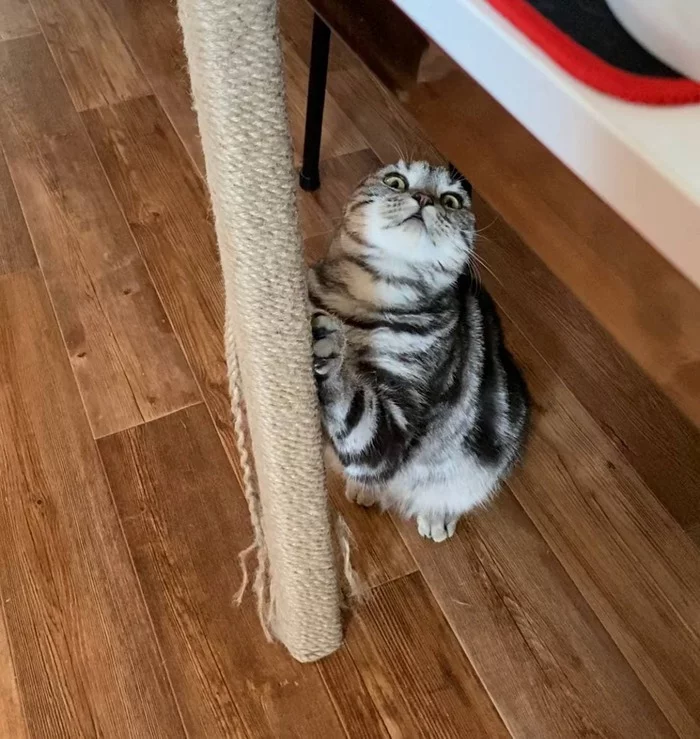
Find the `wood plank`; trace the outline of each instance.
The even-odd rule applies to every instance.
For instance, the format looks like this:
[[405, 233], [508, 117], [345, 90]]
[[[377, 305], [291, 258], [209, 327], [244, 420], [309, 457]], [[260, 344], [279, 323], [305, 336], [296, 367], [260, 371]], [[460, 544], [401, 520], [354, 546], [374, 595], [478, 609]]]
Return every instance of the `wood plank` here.
[[99, 0], [32, 0], [37, 17], [61, 74], [77, 109], [82, 110], [148, 94], [151, 90], [114, 25], [109, 14]]
[[413, 522], [402, 524], [401, 530], [423, 573], [461, 644], [513, 736], [557, 739], [566, 736], [676, 736], [666, 719], [529, 519], [509, 492], [504, 490], [489, 507], [473, 514], [461, 521], [456, 538], [439, 547], [419, 537]]
[[100, 736], [183, 737], [183, 730], [98, 454], [81, 403], [41, 275], [34, 271], [0, 277], [0, 416], [7, 421], [0, 429], [0, 478], [4, 481], [0, 508], [0, 582], [17, 679], [31, 736], [57, 737]]
[[176, 4], [170, 0], [101, 0], [110, 12], [117, 28], [128, 44], [164, 110], [178, 133], [201, 175], [205, 172], [204, 161], [196, 115], [192, 101], [188, 71], [177, 14]]
[[700, 734], [700, 590], [700, 553], [576, 399], [509, 319], [504, 324], [514, 354], [524, 370], [535, 401], [533, 430], [525, 463], [509, 483], [511, 489], [667, 718], [681, 737]]
[[304, 239], [303, 245], [304, 249], [304, 255], [307, 265], [311, 265], [326, 255], [331, 241], [333, 237], [333, 231], [327, 233], [323, 233]]
[[0, 603], [0, 736], [9, 739], [26, 739], [28, 735], [25, 721], [23, 716], [11, 652], [2, 603]]
[[403, 160], [427, 160], [433, 162], [440, 162], [444, 160], [414, 120], [401, 109], [400, 103], [385, 90], [369, 70], [362, 68], [353, 68], [329, 73], [328, 89], [339, 101], [353, 101], [353, 105], [347, 105], [345, 109], [348, 116], [363, 135], [382, 162], [387, 163]]
[[0, 275], [32, 268], [37, 264], [33, 246], [7, 165], [4, 155], [0, 149], [0, 222], [2, 226], [0, 233]]
[[2, 43], [0, 50], [0, 87], [4, 102], [0, 115], [0, 128], [9, 164], [69, 352], [94, 433], [99, 436], [163, 415], [200, 399], [185, 357], [169, 324], [139, 252], [80, 121], [71, 104], [42, 38], [35, 36]]
[[161, 298], [179, 338], [232, 461], [237, 458], [231, 421], [228, 379], [223, 344], [223, 286], [213, 225], [210, 219], [208, 200], [203, 183], [167, 118], [153, 98], [144, 98], [109, 108], [84, 113], [83, 118], [114, 191], [122, 207]]
[[[294, 152], [295, 165], [299, 166], [302, 158], [306, 113], [306, 102], [308, 78], [308, 67], [289, 43], [283, 43], [289, 122]], [[321, 160], [328, 159], [368, 148], [368, 144], [348, 117], [343, 111], [330, 93], [327, 93], [325, 102], [321, 154]]]
[[[282, 34], [287, 41], [291, 43], [299, 57], [308, 65], [311, 46], [313, 17], [314, 13], [310, 5], [304, 0], [280, 0], [279, 7], [279, 21]], [[361, 66], [360, 61], [337, 35], [333, 34], [331, 38], [329, 60], [329, 70], [332, 71]]]
[[239, 610], [232, 603], [240, 578], [237, 554], [252, 538], [245, 501], [206, 408], [201, 405], [100, 441], [100, 448], [122, 522], [188, 730], [194, 735], [210, 738], [235, 736], [284, 737], [342, 736], [343, 731], [315, 666], [298, 664], [278, 645], [265, 643], [250, 594]]
[[2, 7], [0, 7], [0, 41], [24, 36], [39, 32], [39, 28], [29, 0], [3, 0]]
[[[383, 720], [390, 736], [431, 737], [504, 737], [509, 736], [494, 707], [434, 601], [421, 575], [416, 573], [375, 588], [367, 602], [358, 608], [349, 626], [346, 638], [347, 647], [367, 689]], [[342, 654], [329, 657], [328, 663], [342, 658]], [[329, 676], [325, 662], [320, 667]]]
[[700, 457], [700, 428], [696, 428], [655, 385], [568, 290], [477, 194], [474, 202], [478, 225], [485, 228], [477, 251], [492, 272], [481, 268], [483, 282], [506, 312], [516, 318], [518, 326], [534, 343], [558, 376], [563, 380], [616, 444], [618, 449], [684, 528], [700, 522]]
[[380, 713], [370, 695], [347, 645], [343, 644], [338, 651], [318, 664], [318, 668], [348, 737], [352, 739], [387, 739], [391, 736], [396, 736], [395, 732], [390, 735]]

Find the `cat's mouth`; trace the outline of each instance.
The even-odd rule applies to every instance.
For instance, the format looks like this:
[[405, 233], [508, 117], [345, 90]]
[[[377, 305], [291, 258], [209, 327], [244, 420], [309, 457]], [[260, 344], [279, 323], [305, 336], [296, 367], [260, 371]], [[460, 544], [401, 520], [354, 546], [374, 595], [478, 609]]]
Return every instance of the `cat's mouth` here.
[[418, 221], [424, 225], [424, 220], [422, 210], [418, 210], [407, 218], [403, 223], [407, 223], [414, 220]]

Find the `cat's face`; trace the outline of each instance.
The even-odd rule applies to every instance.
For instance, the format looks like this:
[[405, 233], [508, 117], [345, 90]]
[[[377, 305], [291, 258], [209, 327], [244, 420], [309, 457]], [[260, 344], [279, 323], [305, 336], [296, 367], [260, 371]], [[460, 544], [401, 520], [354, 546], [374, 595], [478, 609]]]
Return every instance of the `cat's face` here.
[[461, 180], [443, 167], [434, 167], [425, 162], [401, 162], [385, 166], [364, 180], [351, 197], [344, 214], [344, 225], [347, 230], [358, 235], [375, 260], [379, 257], [395, 262], [406, 262], [428, 268], [432, 265], [459, 272], [467, 262], [472, 250], [475, 236], [474, 219], [468, 194]]

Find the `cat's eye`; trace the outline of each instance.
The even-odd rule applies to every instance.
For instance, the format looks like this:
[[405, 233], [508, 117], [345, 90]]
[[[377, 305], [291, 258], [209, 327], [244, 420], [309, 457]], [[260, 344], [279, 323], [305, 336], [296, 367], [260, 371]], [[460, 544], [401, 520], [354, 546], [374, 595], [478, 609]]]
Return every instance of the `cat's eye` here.
[[448, 209], [455, 210], [461, 209], [463, 206], [463, 201], [461, 197], [455, 193], [447, 192], [442, 195], [440, 199], [443, 206]]
[[393, 189], [399, 192], [405, 192], [408, 188], [408, 183], [406, 178], [402, 175], [398, 173], [388, 173], [383, 180], [384, 184]]

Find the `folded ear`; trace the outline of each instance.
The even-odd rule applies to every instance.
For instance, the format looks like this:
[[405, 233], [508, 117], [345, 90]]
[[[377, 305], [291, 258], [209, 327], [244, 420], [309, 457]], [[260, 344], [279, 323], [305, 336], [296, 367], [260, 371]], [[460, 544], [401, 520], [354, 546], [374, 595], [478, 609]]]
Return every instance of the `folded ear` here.
[[449, 163], [448, 169], [450, 176], [454, 181], [459, 183], [465, 190], [468, 194], [471, 200], [472, 194], [472, 186], [470, 182], [461, 173], [453, 164]]

